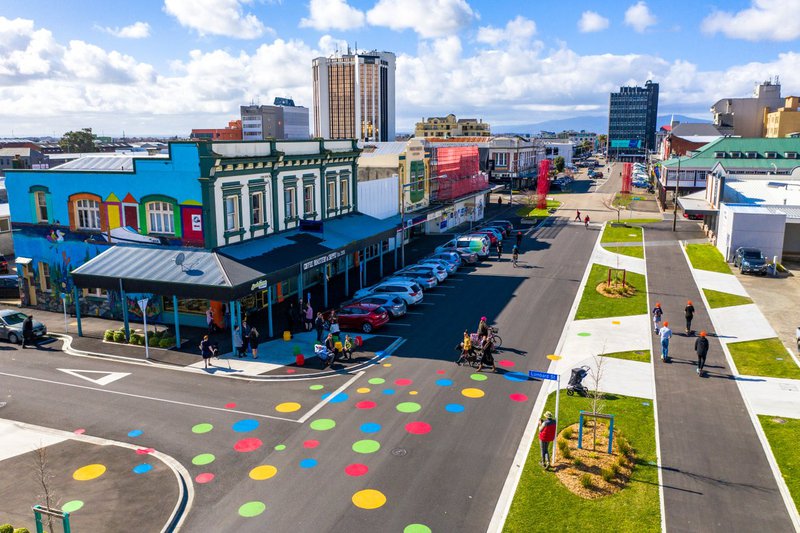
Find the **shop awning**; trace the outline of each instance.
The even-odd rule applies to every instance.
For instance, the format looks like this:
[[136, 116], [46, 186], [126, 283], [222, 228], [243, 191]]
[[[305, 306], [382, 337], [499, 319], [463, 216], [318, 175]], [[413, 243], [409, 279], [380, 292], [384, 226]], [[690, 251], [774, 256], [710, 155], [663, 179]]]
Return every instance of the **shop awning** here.
[[712, 215], [717, 213], [718, 209], [713, 207], [705, 198], [706, 190], [704, 189], [685, 196], [678, 197], [678, 203], [687, 215]]

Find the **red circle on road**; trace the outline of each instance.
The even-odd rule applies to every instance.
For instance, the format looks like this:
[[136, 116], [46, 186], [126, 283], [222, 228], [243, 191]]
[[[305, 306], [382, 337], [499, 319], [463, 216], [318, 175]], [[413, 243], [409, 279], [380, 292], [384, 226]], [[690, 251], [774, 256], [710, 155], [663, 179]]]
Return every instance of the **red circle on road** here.
[[199, 483], [200, 484], [204, 484], [209, 482], [213, 480], [215, 476], [213, 473], [199, 473], [195, 478], [195, 482]]
[[437, 370], [436, 373], [442, 375], [446, 373], [446, 371], [444, 370]]
[[499, 360], [497, 364], [502, 367], [511, 367], [516, 366], [514, 362], [510, 360]]
[[237, 404], [233, 402], [232, 402], [225, 404], [224, 408], [232, 409], [236, 408]]
[[417, 421], [409, 423], [404, 426], [408, 432], [412, 434], [420, 435], [429, 433], [431, 431], [431, 427], [428, 423]]
[[346, 466], [344, 470], [346, 474], [354, 477], [361, 476], [367, 473], [369, 469], [366, 465], [357, 463]]
[[410, 379], [406, 379], [405, 378], [401, 379], [397, 379], [395, 382], [396, 385], [401, 386], [407, 386], [412, 384], [414, 382]]
[[251, 452], [256, 450], [262, 446], [262, 441], [257, 438], [246, 438], [240, 440], [234, 445], [234, 449], [239, 452]]
[[296, 373], [296, 370], [294, 369], [287, 369], [286, 373], [288, 374], [292, 374]]
[[315, 448], [319, 446], [320, 442], [316, 440], [307, 440], [303, 443], [303, 447], [306, 448], [311, 449]]
[[528, 396], [524, 394], [520, 393], [513, 393], [509, 395], [509, 397], [512, 401], [519, 402], [524, 402], [528, 400]]
[[361, 409], [372, 409], [376, 407], [377, 405], [374, 401], [364, 400], [366, 401], [361, 401], [355, 404], [356, 408]]

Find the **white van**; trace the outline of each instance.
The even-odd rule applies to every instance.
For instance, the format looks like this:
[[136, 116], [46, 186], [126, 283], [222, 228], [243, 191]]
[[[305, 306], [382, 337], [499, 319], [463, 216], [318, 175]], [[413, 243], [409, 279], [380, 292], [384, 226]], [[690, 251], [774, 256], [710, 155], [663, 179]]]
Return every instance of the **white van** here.
[[436, 252], [445, 251], [456, 251], [462, 253], [475, 253], [479, 259], [488, 259], [490, 252], [490, 243], [488, 237], [470, 236], [460, 236], [445, 243], [436, 248]]

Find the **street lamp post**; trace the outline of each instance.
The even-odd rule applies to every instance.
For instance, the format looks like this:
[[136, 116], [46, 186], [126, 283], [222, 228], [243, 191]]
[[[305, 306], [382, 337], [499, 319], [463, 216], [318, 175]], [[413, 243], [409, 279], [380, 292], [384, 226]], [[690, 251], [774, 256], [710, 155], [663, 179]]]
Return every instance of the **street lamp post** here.
[[680, 166], [681, 160], [679, 154], [678, 160], [677, 171], [675, 185], [674, 195], [673, 218], [673, 222], [672, 231], [675, 232], [677, 224], [677, 207], [678, 191], [680, 175]]

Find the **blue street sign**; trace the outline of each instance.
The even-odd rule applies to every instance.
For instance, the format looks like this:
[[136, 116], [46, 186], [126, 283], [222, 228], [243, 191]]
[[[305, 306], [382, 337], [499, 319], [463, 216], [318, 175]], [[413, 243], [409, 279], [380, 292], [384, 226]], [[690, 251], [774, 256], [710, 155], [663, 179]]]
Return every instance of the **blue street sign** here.
[[529, 371], [529, 377], [534, 379], [549, 380], [557, 381], [559, 377], [558, 374], [546, 373], [548, 372]]

